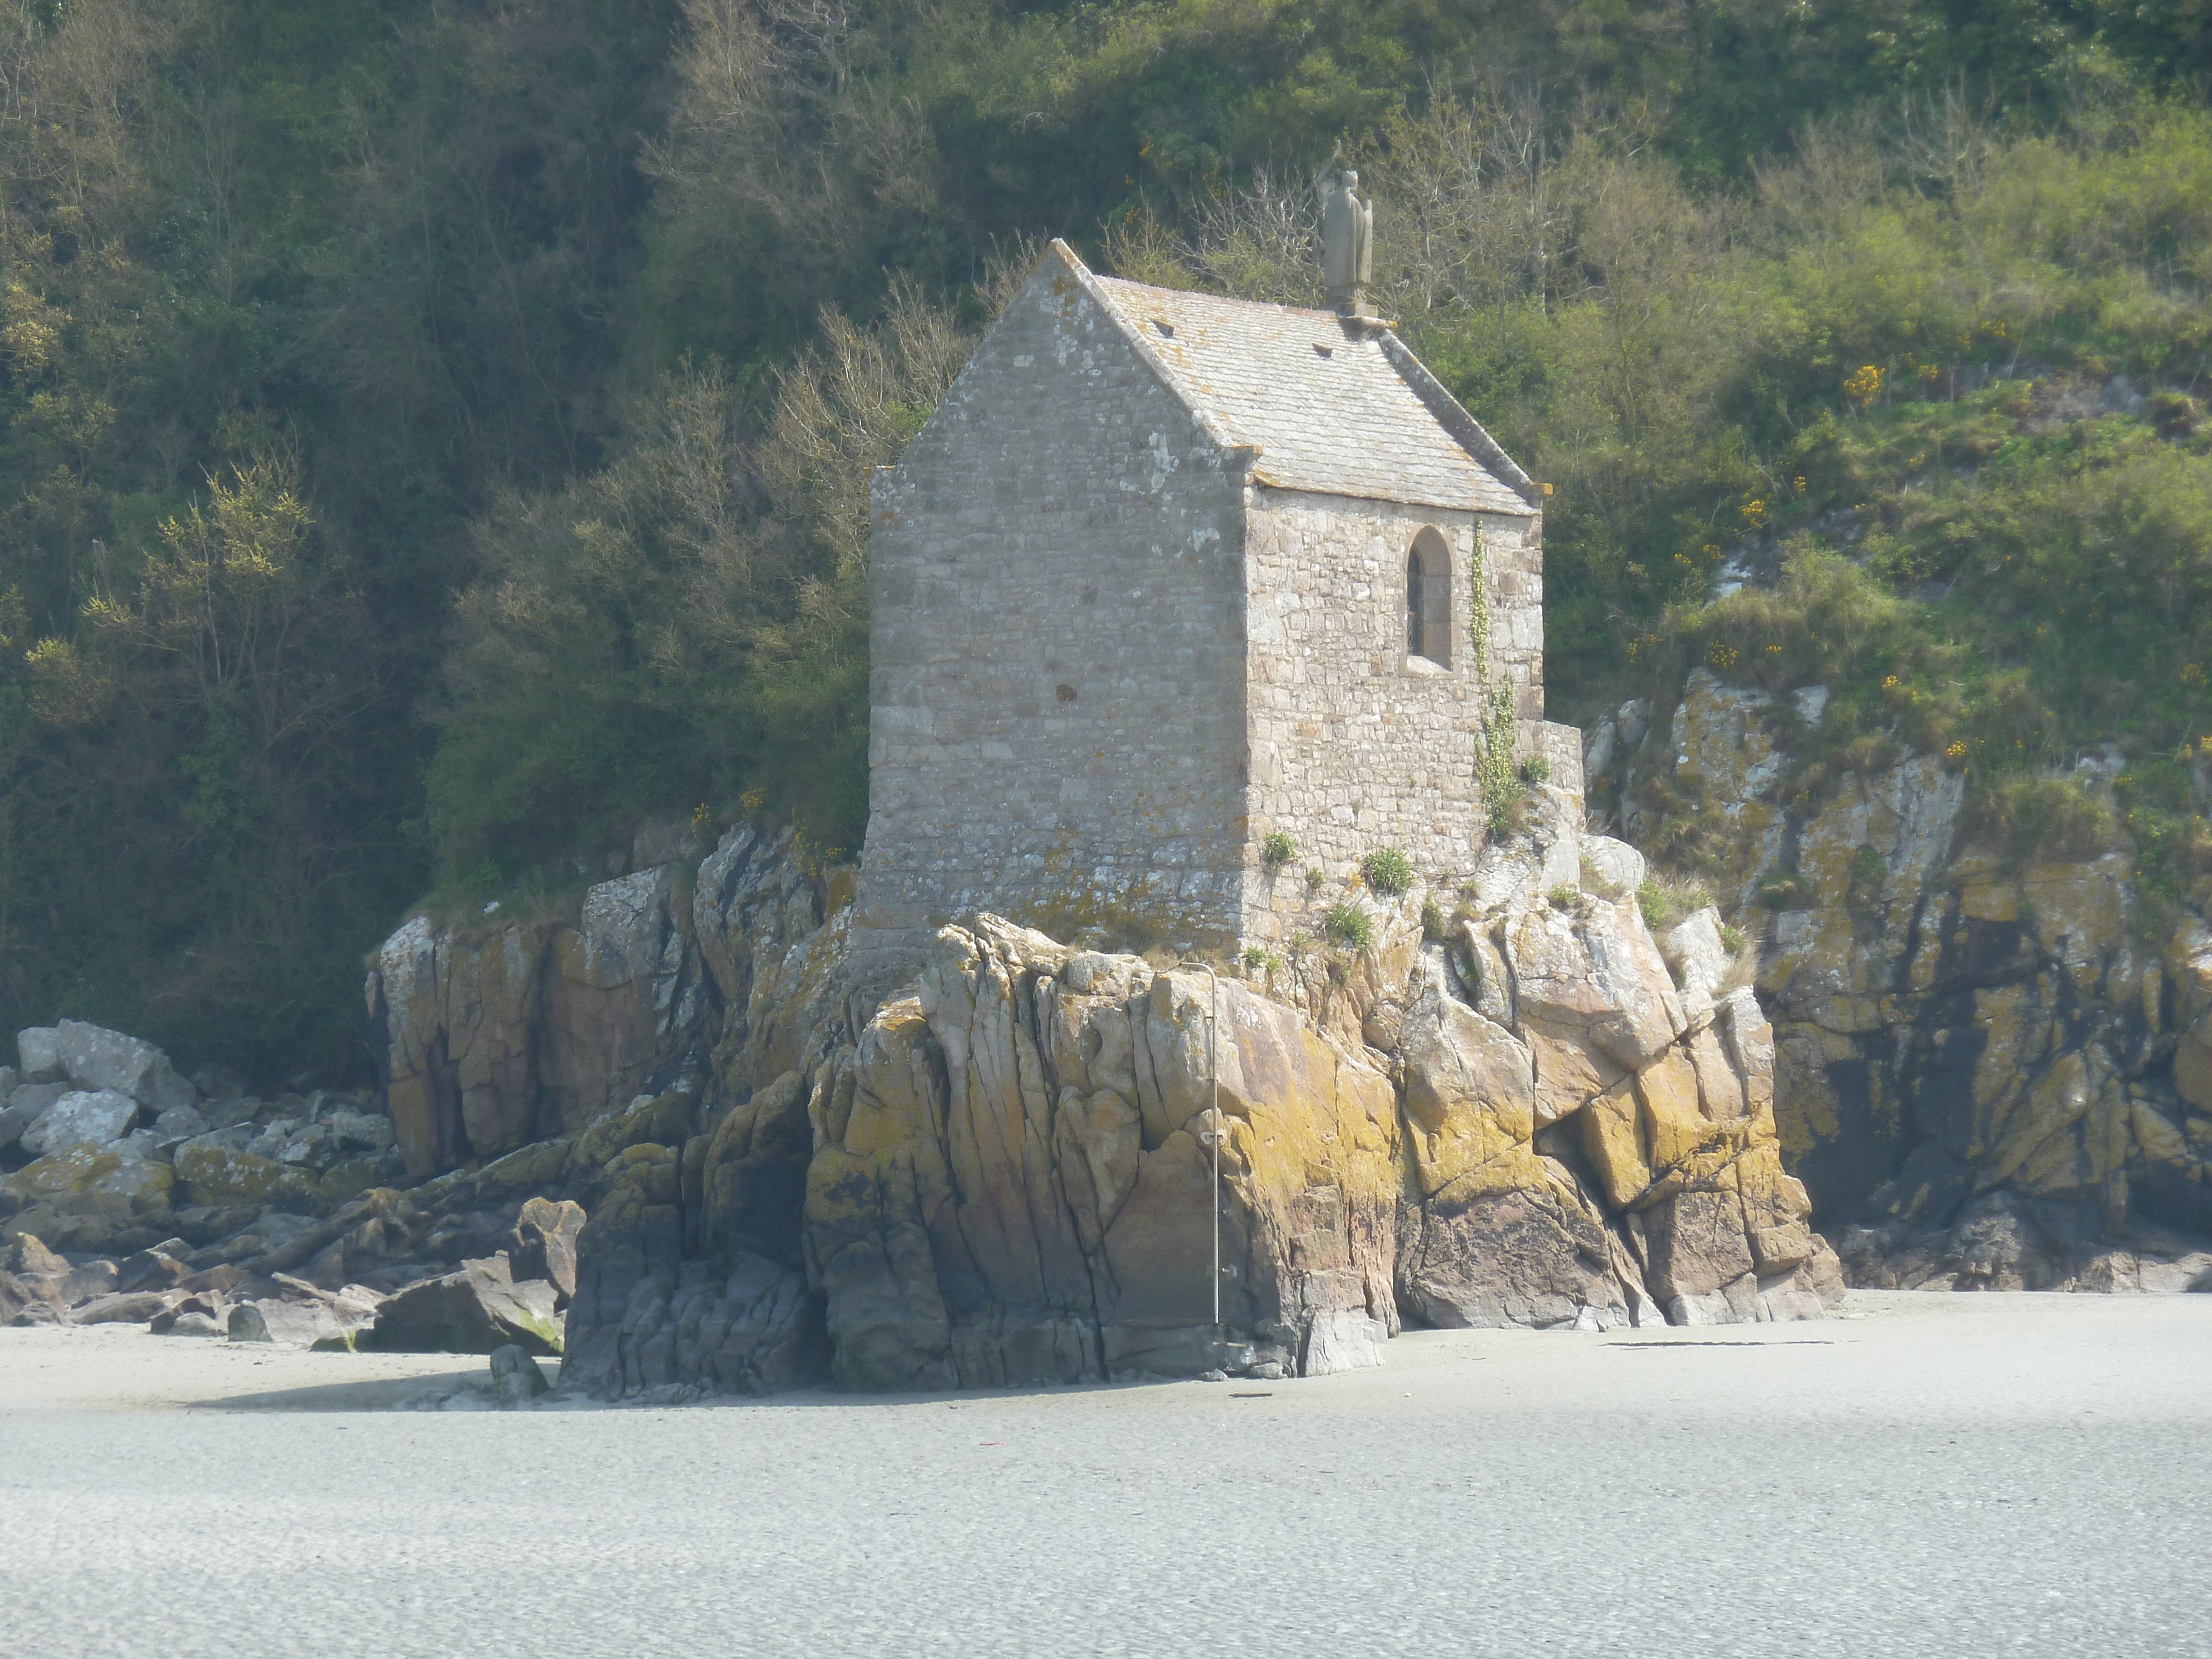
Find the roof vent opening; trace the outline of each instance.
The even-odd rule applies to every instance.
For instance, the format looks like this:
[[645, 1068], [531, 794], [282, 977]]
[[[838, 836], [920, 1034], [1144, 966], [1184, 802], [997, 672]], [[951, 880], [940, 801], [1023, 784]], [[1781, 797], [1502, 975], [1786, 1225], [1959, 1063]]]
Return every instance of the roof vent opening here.
[[1163, 336], [1172, 339], [1176, 331], [1173, 325], [1163, 319], [1152, 319], [1152, 326]]
[[1317, 354], [1326, 359], [1333, 356], [1333, 346], [1316, 341], [1313, 344], [1313, 348]]

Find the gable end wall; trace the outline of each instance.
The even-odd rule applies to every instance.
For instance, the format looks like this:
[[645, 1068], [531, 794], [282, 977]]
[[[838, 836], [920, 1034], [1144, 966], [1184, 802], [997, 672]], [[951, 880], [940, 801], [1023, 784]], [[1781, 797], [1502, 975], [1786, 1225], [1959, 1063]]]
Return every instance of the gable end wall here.
[[1242, 459], [1208, 436], [1069, 271], [1048, 259], [1001, 319], [899, 466], [876, 474], [872, 549], [871, 815], [857, 920], [887, 975], [917, 960], [934, 926], [980, 908], [1060, 931], [1140, 919], [1167, 943], [1216, 944], [1236, 933], [1245, 832]]

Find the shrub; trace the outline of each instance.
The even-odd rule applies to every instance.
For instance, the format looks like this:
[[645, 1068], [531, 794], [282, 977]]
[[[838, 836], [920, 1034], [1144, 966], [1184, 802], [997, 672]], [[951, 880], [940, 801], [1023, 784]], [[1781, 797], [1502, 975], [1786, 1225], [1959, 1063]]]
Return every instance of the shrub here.
[[1420, 916], [1424, 937], [1431, 941], [1438, 941], [1444, 938], [1449, 927], [1449, 920], [1442, 908], [1433, 901], [1425, 902]]
[[1720, 928], [1720, 938], [1723, 947], [1732, 956], [1739, 954], [1743, 951], [1747, 943], [1747, 937], [1741, 930], [1733, 926], [1724, 925]]
[[1346, 902], [1330, 907], [1323, 920], [1329, 937], [1354, 950], [1363, 950], [1370, 945], [1372, 936], [1371, 920], [1364, 910], [1355, 903]]
[[1268, 834], [1263, 842], [1262, 854], [1264, 862], [1270, 866], [1280, 866], [1291, 860], [1297, 854], [1297, 848], [1291, 836], [1279, 830]]
[[1984, 793], [1973, 805], [1973, 827], [1980, 834], [2006, 845], [2015, 860], [2024, 860], [2039, 854], [2059, 857], [2087, 857], [2110, 848], [2117, 839], [2117, 827], [2106, 802], [2069, 779], [2045, 778], [2017, 780]]
[[1414, 872], [1405, 854], [1397, 848], [1389, 848], [1370, 853], [1360, 860], [1360, 872], [1365, 883], [1372, 890], [1387, 896], [1395, 896], [1406, 890], [1414, 880]]
[[1534, 756], [1524, 760], [1520, 768], [1520, 776], [1524, 782], [1533, 785], [1547, 784], [1552, 777], [1552, 770], [1548, 759], [1540, 756]]
[[1326, 884], [1326, 873], [1318, 866], [1310, 866], [1306, 873], [1306, 884], [1309, 893], [1318, 893]]
[[1252, 969], [1257, 969], [1264, 965], [1267, 958], [1267, 952], [1259, 945], [1248, 945], [1242, 951], [1242, 959], [1244, 966]]
[[1551, 889], [1547, 896], [1550, 903], [1557, 909], [1566, 910], [1575, 908], [1582, 896], [1578, 890], [1569, 884], [1563, 884]]

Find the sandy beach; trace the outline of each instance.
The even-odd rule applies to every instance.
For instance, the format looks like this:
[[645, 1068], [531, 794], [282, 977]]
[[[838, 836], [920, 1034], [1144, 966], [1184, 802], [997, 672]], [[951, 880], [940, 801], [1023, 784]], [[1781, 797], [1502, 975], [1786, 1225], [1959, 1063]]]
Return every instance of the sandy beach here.
[[1392, 1343], [1385, 1368], [1320, 1379], [887, 1398], [817, 1393], [684, 1407], [429, 1414], [377, 1408], [477, 1367], [455, 1357], [323, 1355], [103, 1330], [0, 1330], [0, 1504], [18, 1561], [4, 1609], [9, 1659], [598, 1655], [2174, 1655], [2212, 1654], [2212, 1614], [2190, 1559], [2212, 1513], [2212, 1298], [1855, 1293], [1843, 1318], [1789, 1326], [1612, 1334], [1415, 1333]]

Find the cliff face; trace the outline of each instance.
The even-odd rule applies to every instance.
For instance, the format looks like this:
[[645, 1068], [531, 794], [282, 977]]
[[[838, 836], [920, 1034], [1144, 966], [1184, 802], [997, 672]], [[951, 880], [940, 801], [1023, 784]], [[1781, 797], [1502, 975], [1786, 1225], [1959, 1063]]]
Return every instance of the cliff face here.
[[621, 878], [659, 895], [660, 919], [624, 924], [649, 944], [592, 1015], [655, 1034], [624, 1073], [650, 1083], [579, 1128], [543, 1064], [532, 1114], [468, 1116], [474, 1032], [497, 1027], [507, 1054], [557, 1054], [588, 1044], [574, 999], [515, 1000], [493, 1020], [457, 993], [474, 962], [557, 963], [588, 955], [596, 891], [573, 923], [459, 936], [412, 925], [394, 938], [372, 987], [392, 1035], [393, 1091], [459, 1104], [414, 1114], [410, 1157], [453, 1158], [436, 1125], [526, 1121], [562, 1133], [487, 1167], [542, 1162], [586, 1208], [563, 1383], [603, 1395], [780, 1388], [830, 1374], [852, 1388], [951, 1387], [1210, 1370], [1310, 1375], [1374, 1361], [1400, 1323], [1605, 1326], [1808, 1317], [1841, 1291], [1835, 1257], [1810, 1230], [1805, 1189], [1784, 1171], [1773, 1113], [1771, 1035], [1749, 990], [1731, 984], [1710, 913], [1656, 940], [1636, 908], [1643, 861], [1626, 845], [1579, 836], [1580, 797], [1545, 790], [1531, 834], [1492, 848], [1465, 887], [1355, 897], [1370, 927], [1364, 948], [1310, 946], [1244, 978], [1070, 946], [986, 915], [941, 931], [918, 981], [878, 1002], [855, 991], [849, 909], [828, 917], [782, 842], [734, 830], [685, 883], [681, 866]]
[[[1785, 1158], [1814, 1193], [1822, 1225], [1838, 1230], [1853, 1283], [1937, 1288], [2180, 1289], [2212, 1268], [2212, 969], [2203, 884], [2177, 910], [2148, 905], [2122, 851], [2076, 859], [2010, 856], [1967, 833], [1966, 780], [1931, 756], [1844, 776], [1814, 801], [1784, 805], [1791, 736], [1820, 714], [1817, 691], [1782, 699], [1728, 685], [1699, 669], [1672, 712], [1629, 703], [1592, 729], [1588, 753], [1594, 811], [1635, 841], [1694, 819], [1721, 872], [1722, 902], [1762, 945], [1757, 989], [1776, 1029], [1778, 1126]], [[2125, 763], [2111, 751], [2084, 758], [2073, 781], [2106, 792]]]

